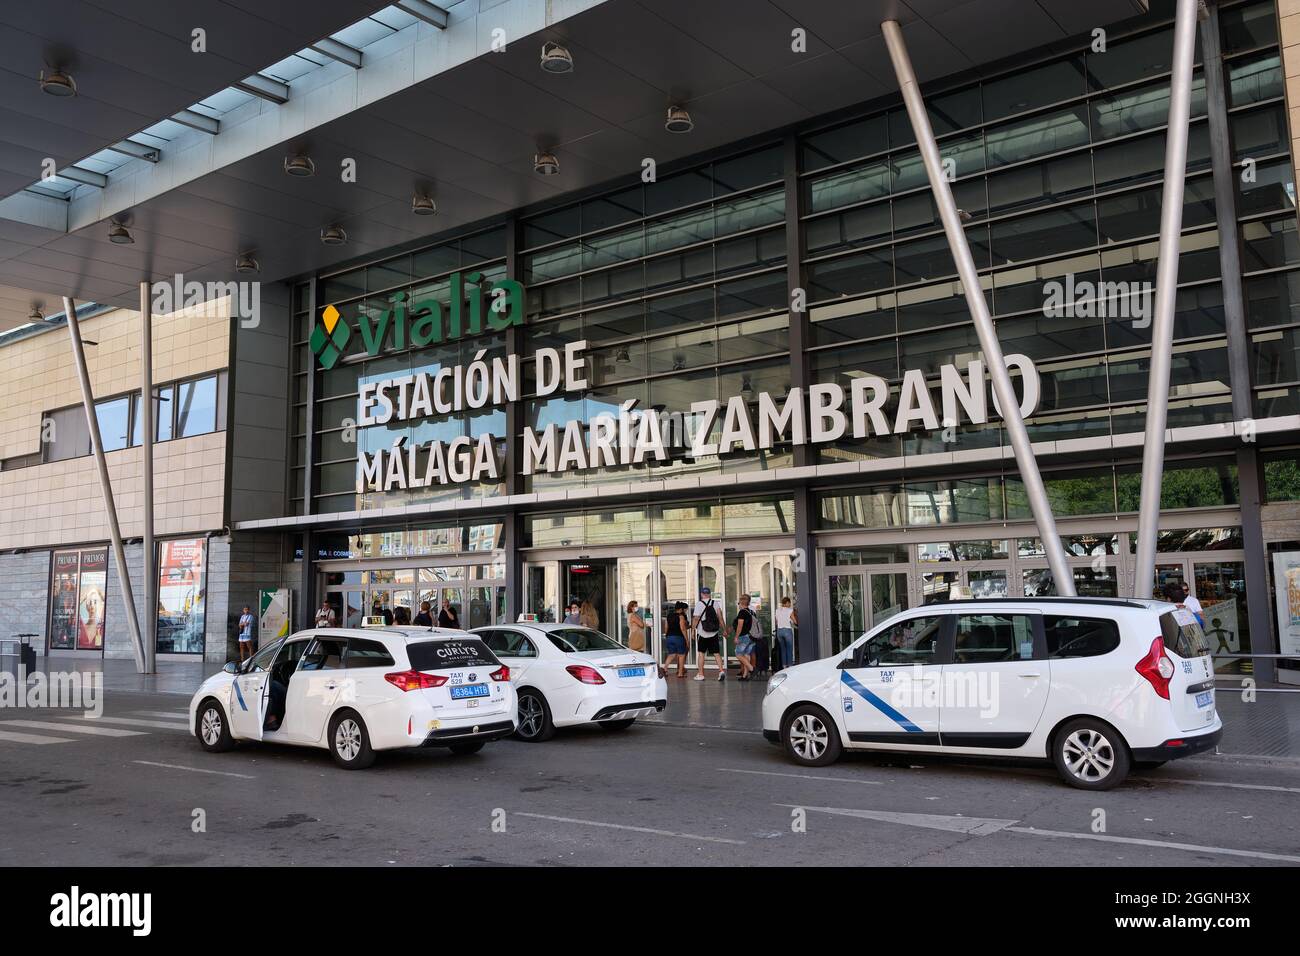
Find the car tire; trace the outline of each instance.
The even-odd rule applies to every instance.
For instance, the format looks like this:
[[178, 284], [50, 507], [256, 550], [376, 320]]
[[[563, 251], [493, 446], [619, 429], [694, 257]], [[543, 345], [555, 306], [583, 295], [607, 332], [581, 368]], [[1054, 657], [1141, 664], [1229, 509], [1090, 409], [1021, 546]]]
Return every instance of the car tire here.
[[1065, 782], [1080, 789], [1098, 791], [1112, 789], [1128, 776], [1131, 760], [1127, 745], [1115, 728], [1099, 720], [1083, 718], [1069, 722], [1059, 729], [1053, 740], [1052, 756], [1059, 774]]
[[475, 741], [453, 744], [448, 748], [452, 754], [460, 756], [472, 755], [477, 753], [482, 750], [485, 745], [485, 741]]
[[803, 766], [824, 766], [835, 762], [842, 754], [842, 744], [837, 726], [824, 709], [814, 705], [800, 705], [788, 712], [782, 723], [781, 738], [786, 753], [794, 762]]
[[636, 718], [631, 718], [627, 719], [611, 720], [597, 722], [599, 727], [603, 730], [611, 732], [623, 731], [629, 728], [636, 722]]
[[534, 689], [528, 688], [518, 692], [518, 706], [519, 720], [515, 735], [519, 739], [526, 742], [535, 743], [545, 742], [553, 737], [556, 730], [549, 707], [543, 695]]
[[234, 747], [234, 740], [230, 733], [229, 724], [219, 703], [215, 699], [209, 698], [203, 701], [197, 711], [195, 735], [204, 750], [215, 753], [228, 751]]
[[345, 710], [334, 715], [329, 724], [328, 744], [332, 756], [337, 765], [345, 769], [354, 770], [364, 769], [374, 764], [375, 754], [369, 742], [368, 732], [362, 719], [355, 711]]

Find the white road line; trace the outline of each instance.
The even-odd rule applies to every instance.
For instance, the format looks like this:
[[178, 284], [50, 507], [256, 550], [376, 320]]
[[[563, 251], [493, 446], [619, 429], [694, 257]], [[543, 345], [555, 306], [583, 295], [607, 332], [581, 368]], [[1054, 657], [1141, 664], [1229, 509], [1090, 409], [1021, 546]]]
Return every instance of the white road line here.
[[173, 711], [169, 712], [155, 711], [137, 711], [131, 712], [133, 716], [188, 721], [188, 711]]
[[64, 738], [14, 732], [7, 732], [0, 729], [0, 741], [7, 741], [18, 743], [38, 745], [71, 742], [71, 738]]
[[768, 771], [727, 768], [716, 768], [720, 772], [770, 776], [811, 780], [841, 782], [865, 785], [884, 785], [881, 781], [846, 778], [842, 777]]
[[114, 717], [102, 717], [96, 718], [84, 717], [82, 718], [65, 718], [69, 720], [84, 721], [103, 724], [118, 724], [128, 726], [150, 727], [189, 733], [190, 729], [185, 722], [151, 720]]
[[143, 765], [194, 772], [232, 777], [243, 779], [256, 779], [254, 776], [236, 773], [164, 763], [141, 760], [136, 760], [132, 763]]
[[12, 720], [0, 723], [0, 727], [18, 727], [69, 732], [110, 737], [124, 737], [146, 735], [143, 731], [128, 730], [116, 728], [91, 726], [84, 724], [79, 725], [65, 722], [22, 720]]
[[1267, 785], [1185, 779], [1163, 778], [1145, 778], [1151, 783], [1157, 785], [1169, 784], [1229, 788], [1247, 790], [1294, 793], [1300, 793], [1300, 787], [1289, 787], [1273, 785]]
[[676, 838], [735, 845], [744, 845], [746, 841], [740, 840], [669, 831], [636, 826], [524, 812], [514, 811], [509, 815], [564, 823], [568, 823], [649, 834]]
[[1265, 852], [1208, 846], [1112, 835], [1036, 829], [1032, 827], [1008, 826], [1003, 831], [1048, 837], [1093, 840], [1181, 850], [1296, 863], [1300, 863], [1300, 856], [1292, 856]]

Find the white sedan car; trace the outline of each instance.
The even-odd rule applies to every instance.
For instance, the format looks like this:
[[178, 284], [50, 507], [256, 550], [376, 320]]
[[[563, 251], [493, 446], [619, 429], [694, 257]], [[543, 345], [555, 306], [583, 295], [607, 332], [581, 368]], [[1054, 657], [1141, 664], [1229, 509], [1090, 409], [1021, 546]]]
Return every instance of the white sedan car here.
[[518, 694], [519, 722], [516, 736], [523, 741], [542, 742], [552, 737], [557, 727], [592, 723], [607, 731], [628, 729], [636, 719], [665, 709], [667, 688], [664, 671], [649, 654], [634, 651], [598, 631], [583, 627], [552, 623], [522, 622], [481, 628], [472, 631], [507, 665]]
[[243, 664], [231, 662], [200, 686], [189, 706], [190, 725], [205, 751], [227, 751], [238, 740], [265, 741], [329, 749], [336, 763], [347, 769], [361, 769], [373, 763], [375, 751], [400, 748], [445, 747], [457, 754], [473, 754], [489, 741], [513, 734], [518, 720], [517, 700], [509, 670], [476, 636], [462, 631], [407, 627], [357, 629], [321, 628], [296, 633], [261, 649]]

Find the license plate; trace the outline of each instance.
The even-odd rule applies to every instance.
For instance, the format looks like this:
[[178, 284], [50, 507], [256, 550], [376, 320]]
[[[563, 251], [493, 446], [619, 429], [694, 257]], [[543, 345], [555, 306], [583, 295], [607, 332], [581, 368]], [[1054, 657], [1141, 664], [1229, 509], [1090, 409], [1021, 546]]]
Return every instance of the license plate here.
[[450, 687], [451, 697], [453, 700], [460, 699], [485, 697], [489, 696], [489, 691], [487, 685], [479, 684], [455, 686]]
[[1198, 708], [1204, 708], [1212, 705], [1213, 701], [1213, 696], [1212, 692], [1204, 692], [1196, 695], [1195, 703]]
[[644, 666], [638, 666], [636, 667], [623, 667], [618, 670], [618, 678], [642, 677], [646, 674]]

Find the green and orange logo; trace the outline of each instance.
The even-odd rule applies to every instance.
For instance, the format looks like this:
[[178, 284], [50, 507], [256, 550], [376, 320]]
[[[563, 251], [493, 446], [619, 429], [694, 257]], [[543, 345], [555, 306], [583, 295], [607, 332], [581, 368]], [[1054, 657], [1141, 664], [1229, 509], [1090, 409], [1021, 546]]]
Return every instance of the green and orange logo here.
[[321, 314], [321, 322], [314, 328], [309, 340], [309, 346], [324, 369], [331, 370], [342, 356], [351, 337], [351, 331], [348, 323], [340, 321], [341, 315], [333, 305], [328, 305]]

